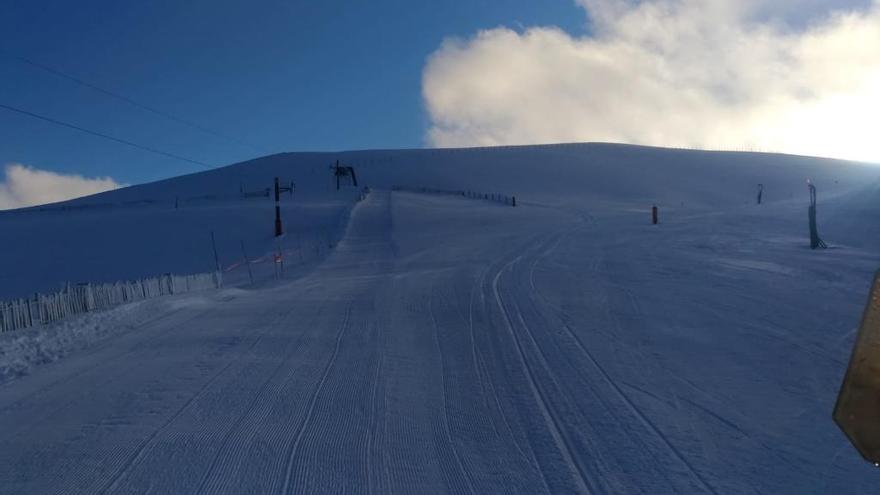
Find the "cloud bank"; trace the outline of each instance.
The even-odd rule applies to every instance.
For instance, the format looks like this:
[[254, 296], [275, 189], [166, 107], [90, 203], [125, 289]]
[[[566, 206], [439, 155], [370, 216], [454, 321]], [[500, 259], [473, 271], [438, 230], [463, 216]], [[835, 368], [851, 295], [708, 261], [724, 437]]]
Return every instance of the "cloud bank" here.
[[880, 0], [855, 2], [847, 8], [821, 1], [717, 0], [577, 0], [589, 16], [590, 36], [575, 37], [554, 27], [536, 27], [520, 32], [502, 27], [478, 32], [471, 40], [449, 39], [429, 58], [423, 74], [423, 94], [431, 122], [427, 140], [436, 147], [588, 141], [602, 141], [717, 149], [751, 149], [880, 161], [880, 145], [876, 145], [875, 116], [880, 109]]
[[10, 164], [5, 167], [5, 181], [0, 183], [0, 209], [10, 209], [43, 204], [66, 200], [123, 187], [110, 177], [93, 178], [86, 178], [79, 175], [66, 175], [24, 166], [19, 164]]

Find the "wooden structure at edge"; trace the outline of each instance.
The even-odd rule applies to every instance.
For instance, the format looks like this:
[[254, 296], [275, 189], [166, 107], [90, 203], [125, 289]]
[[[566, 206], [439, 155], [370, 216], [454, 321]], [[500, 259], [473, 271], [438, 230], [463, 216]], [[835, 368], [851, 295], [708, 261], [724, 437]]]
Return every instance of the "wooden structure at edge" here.
[[863, 457], [876, 465], [880, 465], [880, 270], [875, 277], [850, 361], [837, 401], [833, 415], [835, 421]]

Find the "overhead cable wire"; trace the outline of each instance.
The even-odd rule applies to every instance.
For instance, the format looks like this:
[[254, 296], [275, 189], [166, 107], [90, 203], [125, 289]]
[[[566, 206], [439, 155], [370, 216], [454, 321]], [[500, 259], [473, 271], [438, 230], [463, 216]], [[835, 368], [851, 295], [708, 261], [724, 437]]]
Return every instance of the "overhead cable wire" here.
[[107, 90], [103, 88], [60, 70], [32, 60], [9, 52], [0, 47], [0, 52], [8, 57], [46, 72], [71, 81], [109, 97], [116, 99], [143, 110], [195, 129], [221, 139], [231, 141], [260, 152], [264, 152], [269, 151], [265, 147], [257, 146], [208, 128], [204, 126], [141, 103], [121, 94]]
[[139, 144], [123, 139], [115, 137], [96, 131], [91, 130], [77, 125], [65, 122], [41, 115], [15, 107], [0, 103], [0, 108], [4, 109], [68, 128], [123, 144], [156, 154], [191, 163], [209, 169], [216, 168], [207, 163], [170, 153], [151, 147]]

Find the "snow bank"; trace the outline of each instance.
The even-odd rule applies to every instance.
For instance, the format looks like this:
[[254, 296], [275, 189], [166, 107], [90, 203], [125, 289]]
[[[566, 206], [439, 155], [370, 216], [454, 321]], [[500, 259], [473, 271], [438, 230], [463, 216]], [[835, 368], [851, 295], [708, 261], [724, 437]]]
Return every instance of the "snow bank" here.
[[77, 315], [49, 325], [0, 334], [0, 384], [28, 374], [36, 366], [55, 362], [72, 353], [91, 348], [113, 338], [142, 328], [172, 313], [182, 310], [210, 306], [216, 297], [227, 298], [241, 291], [234, 289], [225, 289], [213, 295], [197, 294], [178, 295], [130, 303], [112, 309]]
[[54, 362], [75, 351], [85, 349], [114, 336], [134, 329], [169, 309], [169, 303], [165, 301], [142, 301], [121, 306], [110, 310], [80, 315], [43, 327], [39, 327], [0, 335], [0, 383], [27, 374], [34, 366]]

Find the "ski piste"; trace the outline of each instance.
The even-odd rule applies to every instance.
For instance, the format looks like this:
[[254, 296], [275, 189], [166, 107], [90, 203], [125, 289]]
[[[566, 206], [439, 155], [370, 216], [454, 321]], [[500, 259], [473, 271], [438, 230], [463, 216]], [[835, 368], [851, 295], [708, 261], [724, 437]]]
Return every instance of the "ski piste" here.
[[[830, 417], [873, 274], [878, 266], [880, 169], [859, 164], [794, 156], [703, 152], [588, 144], [501, 148], [284, 154], [38, 209], [0, 213], [0, 231], [16, 236], [28, 250], [4, 247], [0, 265], [3, 299], [54, 289], [64, 282], [126, 280], [168, 272], [195, 273], [213, 269], [212, 231], [224, 275], [223, 289], [152, 299], [0, 337], [0, 487], [4, 493], [720, 493], [872, 493], [878, 475], [851, 448]], [[840, 249], [810, 250], [805, 177], [819, 188], [821, 238]], [[271, 188], [274, 178], [296, 182], [296, 191], [279, 199], [285, 237], [274, 239], [275, 197], [245, 197], [239, 192]], [[416, 191], [422, 189], [517, 196], [517, 207], [464, 195]], [[328, 168], [338, 161], [357, 170], [358, 187], [342, 182]], [[283, 276], [272, 270], [276, 253], [285, 257]], [[755, 204], [755, 185], [764, 185], [763, 204]], [[660, 222], [653, 226], [651, 206], [658, 205]]]

